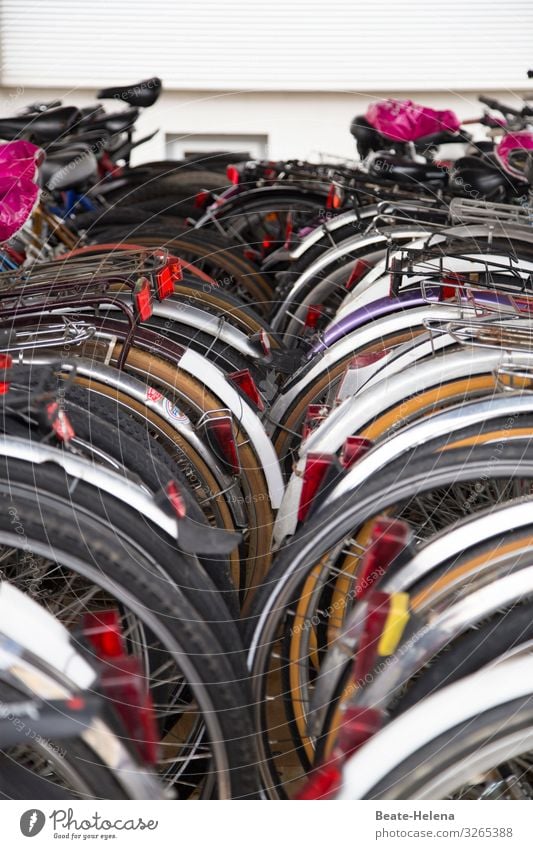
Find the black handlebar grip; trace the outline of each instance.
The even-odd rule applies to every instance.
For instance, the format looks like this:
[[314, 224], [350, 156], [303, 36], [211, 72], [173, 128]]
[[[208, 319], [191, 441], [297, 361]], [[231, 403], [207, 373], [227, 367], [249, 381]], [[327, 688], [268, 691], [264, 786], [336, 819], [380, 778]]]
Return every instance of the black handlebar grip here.
[[493, 109], [498, 109], [499, 105], [496, 100], [490, 98], [485, 96], [479, 96], [478, 98], [479, 102]]
[[503, 114], [513, 115], [518, 117], [522, 117], [522, 111], [508, 106], [494, 99], [483, 96], [479, 96], [478, 100], [485, 105], [492, 109], [499, 111]]

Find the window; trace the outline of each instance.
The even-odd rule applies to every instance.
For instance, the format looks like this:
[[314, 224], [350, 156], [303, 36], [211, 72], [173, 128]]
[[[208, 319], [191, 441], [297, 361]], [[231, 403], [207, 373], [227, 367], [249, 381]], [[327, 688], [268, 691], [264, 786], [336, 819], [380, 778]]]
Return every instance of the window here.
[[233, 153], [248, 154], [250, 159], [262, 159], [268, 157], [268, 136], [260, 135], [206, 134], [166, 134], [166, 158], [175, 159], [181, 159], [190, 155], [203, 154], [208, 158], [209, 153]]

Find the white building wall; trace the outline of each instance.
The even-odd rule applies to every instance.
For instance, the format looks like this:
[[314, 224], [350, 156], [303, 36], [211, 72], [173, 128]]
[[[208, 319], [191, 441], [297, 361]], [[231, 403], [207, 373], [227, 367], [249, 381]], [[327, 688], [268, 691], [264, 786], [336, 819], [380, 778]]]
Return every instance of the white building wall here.
[[[213, 148], [220, 147], [215, 138], [220, 134], [266, 136], [268, 141], [267, 155], [271, 158], [316, 158], [321, 153], [350, 157], [354, 155], [355, 146], [348, 128], [354, 115], [364, 113], [369, 102], [384, 96], [382, 92], [358, 94], [351, 92], [271, 92], [241, 93], [214, 91], [166, 91], [155, 105], [144, 112], [138, 123], [138, 137], [160, 129], [157, 137], [137, 150], [135, 162], [168, 158], [164, 143], [168, 137], [185, 137], [189, 134], [213, 134]], [[94, 103], [94, 89], [79, 89], [71, 93], [60, 88], [20, 87], [0, 88], [0, 116], [7, 116], [23, 108], [27, 103], [58, 98], [81, 106]], [[482, 107], [477, 102], [478, 91], [456, 93], [450, 92], [413, 91], [408, 94], [414, 100], [436, 108], [453, 108], [462, 119], [480, 115]], [[510, 103], [518, 103], [515, 92], [487, 92]], [[392, 90], [386, 95], [404, 97], [405, 93]], [[106, 109], [116, 108], [114, 102], [107, 102]]]
[[138, 122], [141, 134], [161, 127], [161, 133], [137, 154], [145, 160], [165, 157], [165, 138], [189, 134], [213, 134], [213, 147], [218, 147], [216, 135], [268, 137], [268, 155], [273, 158], [310, 157], [318, 151], [349, 157], [355, 149], [347, 128], [354, 115], [364, 112], [369, 101], [386, 96], [408, 96], [428, 105], [455, 109], [462, 118], [480, 114], [476, 93], [489, 90], [507, 100], [528, 87], [526, 72], [533, 63], [533, 1], [525, 0], [451, 0], [438, 4], [422, 0], [329, 0], [222, 0], [33, 0], [0, 0], [0, 115], [8, 115], [33, 100], [56, 97], [82, 105], [92, 102], [97, 88], [119, 84], [130, 85], [155, 74], [162, 77], [166, 93]]

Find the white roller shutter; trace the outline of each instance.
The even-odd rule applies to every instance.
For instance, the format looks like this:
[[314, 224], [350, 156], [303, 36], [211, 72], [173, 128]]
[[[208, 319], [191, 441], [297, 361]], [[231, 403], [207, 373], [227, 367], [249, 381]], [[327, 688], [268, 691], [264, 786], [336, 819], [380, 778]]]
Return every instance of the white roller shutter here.
[[62, 89], [130, 82], [155, 74], [162, 77], [167, 89], [264, 90], [323, 91], [516, 89], [527, 87], [526, 69], [533, 66], [533, 3], [529, 0], [451, 0], [438, 4], [420, 0], [332, 0], [221, 0], [46, 0], [1, 0], [1, 84], [56, 86]]

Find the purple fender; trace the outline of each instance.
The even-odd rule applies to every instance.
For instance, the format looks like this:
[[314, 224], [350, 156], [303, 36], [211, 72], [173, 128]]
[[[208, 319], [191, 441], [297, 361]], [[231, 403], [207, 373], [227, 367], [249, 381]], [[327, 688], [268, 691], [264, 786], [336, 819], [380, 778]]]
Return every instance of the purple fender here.
[[[313, 347], [307, 355], [307, 359], [311, 359], [331, 347], [340, 339], [371, 321], [392, 313], [422, 306], [429, 301], [439, 302], [440, 287], [427, 287], [423, 295], [421, 288], [417, 288], [392, 297], [381, 298], [365, 306], [355, 310], [336, 324], [332, 325], [322, 334], [321, 338]], [[509, 305], [510, 301], [508, 296], [503, 293], [484, 291], [486, 292], [476, 292], [476, 302], [480, 303]]]

